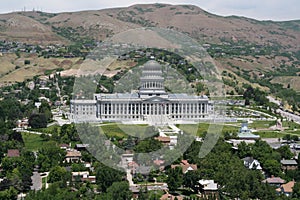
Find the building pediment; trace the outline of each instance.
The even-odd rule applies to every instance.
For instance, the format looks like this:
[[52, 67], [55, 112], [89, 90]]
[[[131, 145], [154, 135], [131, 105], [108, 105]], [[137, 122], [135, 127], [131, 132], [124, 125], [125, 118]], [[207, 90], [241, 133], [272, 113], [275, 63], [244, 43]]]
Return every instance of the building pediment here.
[[146, 98], [148, 99], [143, 100], [143, 102], [147, 102], [160, 103], [161, 101], [161, 103], [165, 102], [169, 102], [169, 100], [158, 96], [153, 96], [155, 97]]

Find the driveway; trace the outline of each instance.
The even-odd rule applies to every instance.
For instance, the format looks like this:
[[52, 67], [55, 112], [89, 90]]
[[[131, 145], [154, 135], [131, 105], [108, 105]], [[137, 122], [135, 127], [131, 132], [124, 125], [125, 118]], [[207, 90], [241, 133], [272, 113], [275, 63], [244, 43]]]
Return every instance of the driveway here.
[[31, 177], [32, 181], [31, 191], [32, 190], [37, 190], [35, 191], [40, 190], [42, 189], [42, 178], [38, 172], [33, 172], [33, 176]]

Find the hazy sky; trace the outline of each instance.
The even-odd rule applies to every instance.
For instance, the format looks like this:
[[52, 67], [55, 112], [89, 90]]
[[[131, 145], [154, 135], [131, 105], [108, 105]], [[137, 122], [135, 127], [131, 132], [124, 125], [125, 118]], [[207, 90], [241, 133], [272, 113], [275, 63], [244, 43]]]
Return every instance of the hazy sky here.
[[135, 0], [117, 0], [113, 1], [95, 0], [2, 0], [0, 8], [0, 13], [4, 13], [21, 10], [25, 8], [27, 11], [32, 9], [39, 10], [46, 12], [60, 12], [67, 11], [90, 10], [97, 10], [105, 8], [128, 6], [139, 3], [158, 3], [181, 4], [194, 4], [207, 11], [216, 14], [224, 16], [233, 15], [243, 16], [263, 20], [287, 20], [300, 19], [300, 0], [171, 0], [161, 1], [145, 0], [141, 1]]

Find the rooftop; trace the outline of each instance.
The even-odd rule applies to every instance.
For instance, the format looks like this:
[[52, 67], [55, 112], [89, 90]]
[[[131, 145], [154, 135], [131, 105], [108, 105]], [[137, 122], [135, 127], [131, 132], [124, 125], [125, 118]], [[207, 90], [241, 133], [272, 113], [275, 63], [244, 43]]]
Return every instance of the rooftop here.
[[20, 153], [18, 149], [9, 149], [7, 153], [7, 157], [19, 157], [20, 155]]
[[266, 183], [266, 182], [270, 184], [284, 184], [285, 182], [285, 180], [284, 180], [279, 177], [270, 177], [272, 178], [268, 178], [262, 181], [265, 183]]
[[201, 179], [203, 180], [199, 180], [199, 184], [203, 186], [203, 190], [218, 190], [218, 186], [217, 183], [214, 183], [214, 180], [205, 180]]
[[81, 152], [77, 151], [68, 151], [66, 155], [66, 157], [81, 157]]
[[276, 189], [276, 191], [281, 192], [287, 193], [291, 193], [293, 192], [293, 188], [295, 184], [295, 181], [291, 181], [287, 183], [282, 185], [281, 187]]
[[281, 164], [284, 165], [297, 165], [297, 161], [295, 160], [281, 160]]

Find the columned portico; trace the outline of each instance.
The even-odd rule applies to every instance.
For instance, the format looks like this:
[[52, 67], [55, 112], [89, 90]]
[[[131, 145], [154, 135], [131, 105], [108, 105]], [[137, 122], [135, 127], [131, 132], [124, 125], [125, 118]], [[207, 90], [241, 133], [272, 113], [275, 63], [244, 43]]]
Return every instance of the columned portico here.
[[[94, 100], [71, 100], [71, 112], [74, 121], [126, 121], [130, 120], [135, 121], [141, 121], [147, 119], [167, 120], [167, 119], [175, 121], [178, 120], [191, 120], [196, 121], [208, 116], [208, 98], [205, 96], [193, 96], [186, 94], [173, 94], [165, 92], [164, 81], [161, 65], [155, 61], [152, 60], [147, 62], [144, 66], [140, 80], [141, 82], [141, 86], [138, 93], [124, 94], [94, 94]], [[85, 112], [87, 108], [89, 112]]]

